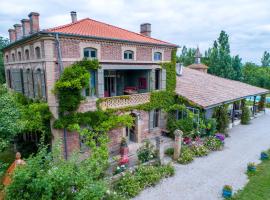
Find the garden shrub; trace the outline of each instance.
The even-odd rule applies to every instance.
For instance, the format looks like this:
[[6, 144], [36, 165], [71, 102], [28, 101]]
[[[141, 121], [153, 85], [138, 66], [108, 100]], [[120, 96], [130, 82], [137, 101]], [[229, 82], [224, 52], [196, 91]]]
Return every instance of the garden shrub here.
[[126, 198], [130, 198], [134, 197], [140, 193], [144, 188], [155, 185], [156, 184], [163, 178], [168, 177], [174, 175], [174, 171], [175, 172], [173, 167], [169, 165], [166, 165], [162, 166], [140, 166], [133, 172], [128, 172], [124, 175], [118, 180], [114, 183], [114, 190], [119, 194], [126, 197]]
[[228, 105], [224, 105], [217, 107], [214, 111], [213, 118], [215, 118], [217, 122], [217, 130], [221, 133], [227, 134], [227, 131], [229, 123], [229, 118], [227, 113], [228, 109]]
[[174, 148], [168, 148], [165, 150], [165, 154], [169, 156], [172, 156], [174, 153]]
[[206, 135], [214, 135], [216, 131], [217, 126], [217, 122], [216, 119], [212, 118], [208, 119], [206, 119], [205, 124]]
[[249, 124], [250, 120], [250, 111], [248, 107], [245, 102], [245, 100], [242, 100], [242, 111], [241, 120], [241, 124], [245, 124], [243, 125]]
[[149, 140], [145, 140], [147, 141], [144, 141], [143, 145], [137, 150], [137, 154], [138, 158], [141, 163], [144, 163], [153, 159], [156, 157], [156, 151], [154, 146]]
[[196, 144], [192, 144], [190, 147], [196, 157], [200, 157], [208, 155], [209, 151], [205, 146]]
[[194, 157], [195, 156], [193, 151], [187, 146], [183, 146], [181, 150], [181, 154], [178, 160], [177, 161], [178, 163], [183, 164], [187, 164], [193, 161]]
[[210, 137], [206, 137], [204, 140], [204, 146], [210, 150], [213, 151], [221, 150], [223, 146], [223, 142], [219, 139], [214, 136], [208, 136]]

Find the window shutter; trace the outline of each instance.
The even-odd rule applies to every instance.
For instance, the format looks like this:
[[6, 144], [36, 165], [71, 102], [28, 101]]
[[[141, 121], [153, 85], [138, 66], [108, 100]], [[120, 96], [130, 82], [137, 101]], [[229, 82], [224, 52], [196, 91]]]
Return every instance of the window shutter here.
[[23, 79], [24, 89], [24, 93], [28, 98], [29, 96], [29, 89], [27, 88], [29, 88], [27, 79], [28, 77], [27, 78], [27, 74], [26, 70], [23, 70]]
[[100, 98], [104, 97], [104, 70], [102, 69], [98, 69], [98, 78], [97, 76], [98, 82], [98, 89], [97, 87], [98, 91], [98, 97]]
[[162, 69], [161, 72], [161, 88], [162, 90], [166, 90], [166, 69]]
[[160, 111], [160, 121], [159, 119], [160, 123], [160, 128], [164, 128], [165, 130], [166, 126], [166, 113], [164, 111], [160, 110], [159, 113]]
[[20, 69], [13, 69], [12, 72], [13, 84], [14, 88], [13, 89], [17, 92], [23, 93], [22, 92], [22, 82], [20, 73]]
[[34, 88], [33, 77], [33, 73], [31, 69], [30, 72], [28, 74], [29, 88], [29, 96], [30, 98], [34, 98]]
[[39, 75], [36, 69], [34, 72], [33, 70], [33, 77], [34, 91], [34, 97], [39, 98], [40, 94], [39, 94], [38, 79], [38, 75]]
[[149, 130], [150, 132], [153, 128], [154, 112], [154, 110], [150, 110], [152, 111], [149, 111]]
[[6, 79], [6, 82], [8, 87], [10, 88], [10, 86], [11, 86], [9, 77], [11, 77], [9, 75], [10, 71], [8, 68], [6, 71], [5, 69], [5, 73], [6, 77], [5, 75]]
[[45, 74], [43, 68], [41, 71], [41, 85], [42, 95], [43, 99], [47, 100], [46, 99], [46, 89]]
[[155, 69], [152, 69], [150, 75], [150, 91], [156, 90], [155, 89]]

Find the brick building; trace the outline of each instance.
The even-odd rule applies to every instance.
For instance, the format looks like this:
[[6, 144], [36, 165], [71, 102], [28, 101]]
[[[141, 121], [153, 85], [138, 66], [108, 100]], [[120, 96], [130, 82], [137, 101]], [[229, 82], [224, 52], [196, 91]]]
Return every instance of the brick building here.
[[[140, 25], [140, 33], [133, 32], [87, 18], [81, 20], [77, 20], [76, 12], [71, 12], [71, 23], [61, 26], [44, 30], [41, 30], [39, 24], [39, 13], [31, 12], [28, 19], [22, 19], [20, 24], [15, 24], [13, 29], [9, 29], [10, 43], [4, 50], [4, 61], [8, 87], [30, 98], [36, 98], [43, 99], [47, 101], [54, 118], [58, 118], [58, 104], [56, 96], [51, 92], [56, 81], [59, 77], [61, 70], [76, 61], [82, 60], [84, 57], [91, 59], [95, 58], [99, 60], [101, 68], [96, 71], [91, 71], [90, 86], [82, 91], [86, 99], [80, 106], [79, 111], [83, 112], [96, 110], [96, 101], [100, 98], [107, 98], [107, 100], [101, 104], [102, 109], [115, 108], [141, 104], [149, 102], [150, 98], [150, 90], [166, 90], [166, 70], [162, 69], [159, 64], [162, 62], [169, 62], [171, 59], [171, 54], [172, 50], [177, 48], [177, 45], [155, 39], [151, 37], [151, 24], [147, 23]], [[120, 142], [122, 137], [126, 137], [131, 145], [135, 143], [139, 143], [144, 139], [153, 137], [160, 134], [162, 128], [166, 127], [166, 115], [159, 110], [155, 110], [148, 112], [137, 110], [129, 113], [136, 118], [133, 128], [129, 129], [124, 127], [119, 129], [112, 130], [109, 134], [111, 140], [109, 145], [112, 153], [118, 151]], [[69, 155], [75, 149], [79, 149], [83, 146], [78, 134], [74, 133], [66, 133], [62, 130], [52, 130], [53, 138], [64, 137], [65, 139], [66, 154]], [[123, 95], [130, 95], [130, 98], [126, 99], [114, 98]]]

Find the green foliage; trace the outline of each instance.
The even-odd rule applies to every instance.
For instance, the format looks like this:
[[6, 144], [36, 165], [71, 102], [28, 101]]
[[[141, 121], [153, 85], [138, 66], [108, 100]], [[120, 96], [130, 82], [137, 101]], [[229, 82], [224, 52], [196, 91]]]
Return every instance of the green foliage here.
[[149, 140], [145, 140], [143, 144], [137, 151], [138, 160], [142, 163], [144, 163], [153, 159], [156, 157], [156, 153], [155, 146], [152, 144], [151, 144]]
[[189, 147], [185, 146], [183, 146], [181, 150], [181, 154], [179, 159], [177, 161], [178, 163], [183, 164], [187, 164], [193, 161], [194, 159], [195, 154], [194, 153]]
[[224, 145], [223, 142], [218, 139], [214, 136], [208, 136], [210, 137], [206, 137], [204, 140], [204, 146], [208, 149], [212, 151], [217, 151], [222, 149]]
[[264, 51], [263, 56], [261, 60], [262, 67], [269, 67], [270, 65], [270, 53], [266, 51]]
[[[60, 145], [52, 156], [52, 153], [47, 153], [47, 148], [42, 147], [36, 156], [27, 159], [27, 164], [16, 169], [12, 179], [12, 183], [6, 189], [6, 199], [18, 200], [35, 199], [99, 199], [103, 199], [106, 195], [108, 188], [107, 184], [103, 180], [98, 178], [101, 176], [100, 171], [95, 168], [97, 159], [89, 158], [84, 161], [80, 161], [78, 156], [76, 155], [72, 158], [68, 160], [63, 159], [60, 153]], [[96, 156], [96, 149], [93, 149], [93, 152]], [[99, 159], [100, 160], [104, 159], [102, 155]], [[103, 146], [99, 147], [103, 149]]]
[[168, 148], [165, 150], [165, 154], [169, 156], [173, 156], [174, 152], [174, 148]]
[[206, 134], [207, 136], [214, 135], [216, 133], [217, 127], [217, 120], [214, 118], [209, 118], [211, 119], [206, 119], [205, 122], [205, 128]]
[[216, 108], [215, 109], [213, 116], [217, 121], [217, 130], [221, 133], [225, 133], [226, 135], [228, 127], [229, 123], [229, 118], [227, 113], [228, 107], [228, 105], [223, 105], [221, 106], [220, 106]]
[[195, 156], [200, 157], [208, 155], [209, 151], [206, 147], [202, 145], [195, 144], [190, 147], [193, 152]]
[[245, 100], [242, 100], [242, 106], [241, 110], [242, 110], [241, 120], [241, 124], [249, 124], [250, 120], [250, 111], [248, 107], [245, 102]]
[[4, 58], [3, 54], [2, 49], [3, 48], [9, 44], [9, 40], [0, 36], [0, 84], [6, 83], [5, 82], [5, 72], [4, 65], [3, 56]]
[[134, 197], [140, 193], [144, 188], [157, 184], [162, 178], [167, 177], [174, 175], [174, 169], [173, 167], [169, 165], [164, 165], [166, 166], [139, 166], [133, 173], [129, 172], [128, 172], [117, 181], [115, 182], [114, 187], [115, 191], [119, 194], [126, 197], [126, 198], [130, 198]]
[[84, 59], [84, 60], [76, 62], [69, 67], [65, 68], [59, 80], [56, 82], [54, 90], [58, 97], [59, 101], [59, 110], [61, 114], [64, 114], [64, 112], [75, 112], [77, 109], [80, 103], [80, 101], [84, 99], [84, 98], [81, 93], [81, 90], [89, 85], [89, 81], [90, 75], [88, 71], [92, 69], [95, 70], [99, 68], [99, 62], [96, 60], [88, 60]]
[[195, 55], [196, 49], [194, 48], [188, 48], [185, 46], [183, 46], [182, 51], [179, 57], [177, 57], [177, 62], [178, 62], [184, 65], [185, 66], [187, 66], [193, 64], [195, 61]]
[[175, 92], [176, 84], [176, 50], [172, 50], [171, 57], [171, 62], [162, 64], [162, 68], [165, 68], [166, 70], [166, 90], [169, 92]]
[[259, 111], [263, 111], [265, 108], [266, 95], [261, 95], [260, 100], [258, 104], [258, 109]]

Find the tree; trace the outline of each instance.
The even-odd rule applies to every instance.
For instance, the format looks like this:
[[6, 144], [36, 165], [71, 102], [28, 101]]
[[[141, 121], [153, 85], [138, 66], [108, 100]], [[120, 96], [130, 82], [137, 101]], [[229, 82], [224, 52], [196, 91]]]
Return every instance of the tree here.
[[267, 67], [270, 66], [270, 53], [266, 51], [263, 53], [263, 56], [261, 60], [261, 62], [263, 67]]
[[4, 38], [0, 36], [0, 84], [6, 83], [5, 82], [5, 73], [4, 66], [3, 57], [2, 48], [3, 48], [9, 44], [9, 40]]
[[232, 60], [232, 66], [235, 73], [233, 74], [236, 75], [232, 78], [235, 80], [242, 81], [243, 77], [242, 70], [242, 59], [238, 56], [240, 55], [237, 55], [233, 57]]
[[196, 49], [192, 48], [188, 48], [185, 46], [183, 46], [182, 51], [180, 55], [177, 60], [179, 62], [185, 66], [187, 66], [193, 64], [195, 60], [195, 53]]

